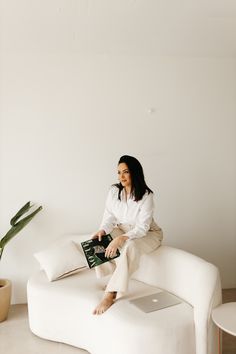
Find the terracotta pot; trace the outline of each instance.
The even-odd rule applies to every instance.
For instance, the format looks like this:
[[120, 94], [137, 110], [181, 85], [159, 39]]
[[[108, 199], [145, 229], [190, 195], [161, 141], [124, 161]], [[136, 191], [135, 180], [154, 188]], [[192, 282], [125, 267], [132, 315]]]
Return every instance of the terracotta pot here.
[[0, 322], [1, 322], [7, 319], [8, 314], [11, 301], [11, 287], [12, 289], [11, 281], [7, 279], [0, 279]]

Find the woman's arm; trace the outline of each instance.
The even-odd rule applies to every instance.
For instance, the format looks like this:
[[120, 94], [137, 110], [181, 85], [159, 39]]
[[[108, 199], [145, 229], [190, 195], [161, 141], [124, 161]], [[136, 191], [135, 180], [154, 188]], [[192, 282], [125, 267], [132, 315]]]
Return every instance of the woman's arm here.
[[124, 234], [127, 236], [131, 239], [138, 238], [140, 238], [146, 235], [150, 228], [151, 223], [153, 219], [154, 207], [153, 193], [149, 193], [151, 194], [148, 194], [143, 197], [144, 199], [142, 203], [141, 204], [140, 208], [134, 228]]

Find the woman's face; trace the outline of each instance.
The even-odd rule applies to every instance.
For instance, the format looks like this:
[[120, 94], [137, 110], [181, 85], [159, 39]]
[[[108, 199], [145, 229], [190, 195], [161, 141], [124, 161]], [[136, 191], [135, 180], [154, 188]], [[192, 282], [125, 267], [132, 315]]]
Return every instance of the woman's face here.
[[128, 167], [125, 163], [120, 163], [118, 166], [118, 178], [123, 187], [131, 187], [131, 176]]

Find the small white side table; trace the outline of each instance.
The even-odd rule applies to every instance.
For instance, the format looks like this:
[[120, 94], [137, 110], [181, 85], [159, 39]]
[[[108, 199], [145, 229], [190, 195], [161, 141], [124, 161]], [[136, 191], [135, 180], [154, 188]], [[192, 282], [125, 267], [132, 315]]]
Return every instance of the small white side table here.
[[236, 336], [236, 302], [229, 302], [231, 303], [226, 303], [221, 305], [213, 310], [212, 313], [212, 318], [215, 324], [218, 326], [219, 330], [219, 354], [221, 351], [221, 346], [220, 339], [221, 335], [220, 330], [222, 330], [234, 336]]

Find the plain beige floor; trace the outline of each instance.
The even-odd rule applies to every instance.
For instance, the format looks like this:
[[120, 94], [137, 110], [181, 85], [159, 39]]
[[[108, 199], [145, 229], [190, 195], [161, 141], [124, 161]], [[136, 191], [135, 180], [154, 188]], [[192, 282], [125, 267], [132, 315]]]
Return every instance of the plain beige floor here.
[[[10, 309], [8, 319], [0, 324], [0, 354], [40, 354], [44, 353], [57, 354], [88, 354], [88, 352], [71, 346], [42, 339], [31, 333], [28, 323], [28, 318], [27, 305], [13, 305]], [[223, 354], [236, 354], [236, 338], [223, 332]], [[229, 302], [236, 301], [236, 289], [223, 290], [223, 302]]]

